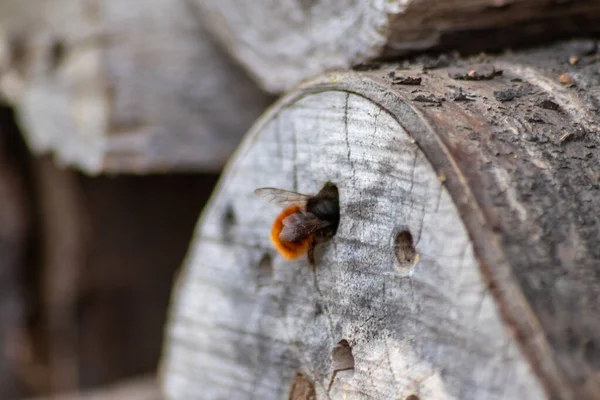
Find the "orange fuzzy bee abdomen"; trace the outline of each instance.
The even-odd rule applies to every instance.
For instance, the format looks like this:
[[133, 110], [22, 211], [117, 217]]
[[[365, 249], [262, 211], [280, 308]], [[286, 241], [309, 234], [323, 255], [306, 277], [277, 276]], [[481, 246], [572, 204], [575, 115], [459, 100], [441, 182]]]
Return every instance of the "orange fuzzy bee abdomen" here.
[[278, 252], [286, 259], [293, 259], [297, 258], [307, 251], [309, 244], [313, 237], [310, 236], [298, 241], [290, 242], [280, 240], [279, 236], [283, 228], [283, 220], [290, 215], [296, 213], [303, 212], [299, 206], [290, 206], [283, 210], [278, 216], [273, 223], [270, 235], [271, 242]]

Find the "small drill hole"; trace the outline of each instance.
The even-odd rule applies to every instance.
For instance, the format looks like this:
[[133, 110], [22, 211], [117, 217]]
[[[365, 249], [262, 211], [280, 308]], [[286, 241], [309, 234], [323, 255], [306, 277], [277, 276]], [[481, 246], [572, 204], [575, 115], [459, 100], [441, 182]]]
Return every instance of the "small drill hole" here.
[[413, 242], [413, 238], [411, 234], [408, 230], [403, 230], [397, 233], [394, 241], [394, 245], [395, 255], [398, 262], [400, 268], [405, 268], [413, 265], [417, 263], [419, 256], [414, 246]]
[[596, 368], [600, 368], [600, 350], [593, 340], [589, 339], [584, 343], [584, 357], [588, 363]]
[[226, 207], [221, 219], [221, 229], [224, 241], [228, 242], [232, 240], [232, 234], [231, 229], [236, 223], [236, 216], [235, 211], [232, 205], [228, 204]]
[[354, 359], [351, 348], [347, 340], [343, 339], [334, 347], [332, 351], [333, 369], [337, 371], [349, 370], [354, 369]]
[[267, 286], [272, 279], [273, 275], [273, 269], [272, 258], [269, 253], [264, 253], [259, 261], [257, 271], [257, 281], [258, 287]]
[[290, 387], [289, 400], [312, 400], [316, 399], [316, 394], [314, 386], [303, 374], [297, 373], [293, 379]]
[[65, 56], [66, 51], [65, 46], [63, 42], [59, 40], [55, 40], [52, 44], [50, 48], [50, 67], [52, 71], [56, 71], [63, 61]]
[[225, 210], [224, 217], [224, 223], [228, 225], [234, 225], [236, 222], [236, 217], [235, 212], [232, 205], [228, 204]]
[[314, 240], [308, 250], [308, 262], [314, 269], [315, 265], [315, 245], [330, 240], [336, 234], [340, 219], [339, 192], [336, 185], [328, 181], [316, 195], [308, 199], [305, 207], [307, 212], [312, 214], [320, 220], [328, 223], [328, 225], [316, 231], [313, 236]]
[[316, 303], [315, 306], [315, 312], [314, 310], [315, 316], [323, 315], [323, 308], [320, 303]]
[[353, 374], [354, 366], [354, 359], [351, 347], [346, 339], [342, 339], [332, 350], [332, 372], [327, 391], [328, 393], [331, 389], [333, 384], [336, 379], [338, 372], [347, 371], [351, 371], [350, 374]]
[[418, 395], [412, 394], [408, 396], [404, 399], [407, 400], [419, 400], [421, 399], [417, 396]]

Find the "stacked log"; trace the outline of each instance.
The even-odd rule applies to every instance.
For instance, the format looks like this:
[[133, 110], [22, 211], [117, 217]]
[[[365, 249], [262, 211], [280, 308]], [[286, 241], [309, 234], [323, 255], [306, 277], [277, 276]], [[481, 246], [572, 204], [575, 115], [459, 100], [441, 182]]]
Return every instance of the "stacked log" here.
[[0, 91], [8, 101], [16, 106], [17, 114], [31, 149], [36, 153], [54, 152], [61, 164], [70, 165], [92, 174], [104, 172], [137, 173], [180, 171], [218, 172], [250, 124], [272, 100], [260, 92], [245, 74], [235, 66], [204, 32], [195, 13], [184, 0], [147, 2], [142, 6], [136, 1], [98, 3], [73, 0], [61, 1], [4, 1], [0, 8]]
[[0, 355], [0, 398], [16, 398], [27, 394], [27, 384], [22, 373], [23, 357], [26, 352], [26, 336], [29, 314], [27, 293], [25, 289], [25, 282], [27, 278], [27, 266], [30, 261], [27, 255], [29, 236], [31, 232], [30, 226], [32, 217], [27, 195], [26, 183], [21, 175], [18, 160], [14, 153], [15, 148], [14, 144], [17, 134], [15, 127], [10, 124], [10, 113], [5, 109], [0, 109], [0, 346], [3, 350]]
[[[598, 272], [600, 268], [600, 112], [600, 59], [594, 42], [579, 42], [519, 53], [467, 59], [423, 59], [418, 62], [373, 66], [371, 71], [332, 72], [307, 81], [279, 100], [255, 125], [235, 155], [200, 222], [173, 299], [163, 370], [164, 389], [169, 399], [213, 398], [260, 399], [292, 398], [461, 399], [597, 399], [600, 392], [599, 365], [600, 321]], [[291, 263], [277, 254], [269, 242], [269, 228], [278, 211], [252, 195], [256, 187], [270, 186], [305, 193], [316, 193], [327, 180], [339, 189], [340, 221], [335, 237], [319, 251], [314, 272], [303, 258]]]
[[593, 0], [580, 1], [530, 0], [470, 0], [466, 1], [446, 0], [337, 1], [325, 0], [266, 2], [259, 3], [240, 0], [190, 0], [198, 9], [206, 27], [240, 63], [244, 65], [262, 87], [271, 92], [278, 92], [292, 88], [298, 81], [330, 69], [346, 69], [355, 64], [367, 63], [374, 59], [390, 59], [425, 51], [448, 51], [473, 52], [502, 50], [507, 47], [521, 46], [556, 38], [576, 35], [600, 33], [600, 3]]
[[[257, 398], [532, 399], [596, 399], [600, 390], [598, 249], [600, 62], [598, 42], [591, 40], [548, 45], [555, 38], [600, 34], [598, 1], [453, 0], [256, 2], [201, 0], [150, 1], [4, 0], [0, 8], [0, 134], [0, 172], [0, 286], [0, 343], [6, 351], [0, 359], [0, 398], [66, 393], [72, 398], [157, 397], [153, 380], [122, 388], [86, 390], [154, 372], [164, 340], [161, 385], [169, 399]], [[315, 260], [285, 261], [269, 244], [269, 227], [280, 211], [252, 194], [260, 186], [314, 194], [328, 181], [338, 189], [341, 214], [332, 239], [316, 247]], [[225, 163], [255, 120], [229, 165], [192, 238], [194, 224]], [[187, 257], [174, 289], [166, 337], [162, 334], [170, 288], [186, 251]], [[30, 153], [25, 150], [7, 107], [11, 108]], [[540, 42], [547, 46], [534, 50], [517, 49]], [[266, 112], [274, 94], [286, 93]]]

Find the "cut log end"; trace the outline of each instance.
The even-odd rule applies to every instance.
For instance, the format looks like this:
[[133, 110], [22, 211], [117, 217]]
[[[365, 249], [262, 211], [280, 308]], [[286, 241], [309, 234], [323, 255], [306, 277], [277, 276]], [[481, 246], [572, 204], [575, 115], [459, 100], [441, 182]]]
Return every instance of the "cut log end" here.
[[[571, 91], [554, 81], [560, 50], [502, 57], [490, 61], [491, 70], [474, 66], [473, 61], [453, 61], [451, 67], [466, 71], [462, 80], [449, 68], [398, 70], [394, 68], [326, 75], [307, 82], [279, 101], [257, 124], [235, 156], [200, 223], [172, 304], [164, 362], [164, 389], [170, 398], [286, 398], [298, 373], [314, 386], [316, 398], [485, 399], [594, 398], [598, 386], [597, 367], [576, 350], [585, 343], [598, 343], [599, 317], [586, 303], [600, 294], [600, 283], [589, 278], [597, 271], [600, 197], [594, 195], [600, 171], [598, 138], [592, 130], [600, 125], [597, 115], [587, 111], [597, 94]], [[341, 221], [335, 236], [317, 252], [314, 273], [304, 260], [288, 262], [273, 252], [268, 239], [269, 228], [278, 211], [253, 196], [254, 188], [268, 186], [313, 194], [328, 180], [339, 187]], [[513, 102], [498, 101], [492, 93], [509, 88], [519, 91]], [[561, 134], [577, 126], [588, 133], [573, 141], [560, 140]], [[398, 83], [393, 77], [407, 73], [421, 78], [420, 85]], [[580, 88], [593, 77], [594, 60], [588, 70], [580, 70]], [[223, 223], [232, 209], [236, 217], [224, 234]], [[559, 105], [557, 110], [540, 105], [545, 98]]]

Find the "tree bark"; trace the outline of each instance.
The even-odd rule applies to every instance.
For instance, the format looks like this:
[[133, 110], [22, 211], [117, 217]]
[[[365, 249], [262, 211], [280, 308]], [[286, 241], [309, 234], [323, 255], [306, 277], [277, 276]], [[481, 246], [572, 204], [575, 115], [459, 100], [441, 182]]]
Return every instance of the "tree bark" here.
[[[284, 97], [256, 123], [230, 164], [200, 222], [173, 297], [162, 371], [165, 394], [171, 399], [230, 398], [241, 399], [327, 399], [600, 399], [600, 246], [599, 54], [578, 51], [587, 44], [575, 42], [511, 55], [449, 60], [449, 67], [425, 58], [418, 64], [386, 65], [372, 71], [329, 73], [306, 82]], [[314, 273], [305, 260], [286, 262], [269, 245], [269, 228], [278, 211], [251, 194], [256, 187], [268, 186], [314, 194], [328, 180], [338, 185], [342, 218], [335, 237], [319, 249]]]
[[30, 146], [37, 153], [54, 152], [62, 163], [74, 166], [88, 173], [111, 172], [133, 172], [140, 173], [185, 170], [212, 172], [219, 171], [250, 124], [271, 101], [207, 36], [193, 11], [184, 0], [139, 2], [129, 1], [108, 2], [69, 0], [6, 0], [0, 6], [0, 93], [15, 106]]
[[238, 0], [189, 0], [200, 8], [206, 26], [247, 69], [267, 91], [278, 92], [291, 88], [302, 79], [336, 68], [342, 69], [380, 57], [387, 58], [425, 50], [450, 50], [476, 52], [504, 49], [508, 46], [529, 44], [555, 37], [581, 35], [599, 31], [600, 4], [593, 0], [571, 2], [547, 0], [428, 0], [358, 1], [318, 0], [263, 2], [249, 2]]

